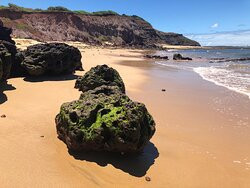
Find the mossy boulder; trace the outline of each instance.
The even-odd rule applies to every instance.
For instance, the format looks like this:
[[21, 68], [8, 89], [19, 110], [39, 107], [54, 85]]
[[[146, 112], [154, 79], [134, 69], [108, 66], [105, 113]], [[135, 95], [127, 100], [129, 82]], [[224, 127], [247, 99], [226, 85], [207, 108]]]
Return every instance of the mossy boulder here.
[[81, 55], [80, 51], [76, 48], [63, 43], [47, 43], [45, 44], [39, 44], [31, 46], [28, 47], [26, 51], [24, 51], [23, 56], [24, 54], [24, 59], [21, 64], [24, 69], [26, 70], [29, 75], [34, 76], [39, 76], [48, 74], [53, 75], [73, 73], [76, 70], [82, 69], [81, 56]]
[[98, 87], [103, 85], [110, 86], [118, 86], [121, 92], [125, 93], [125, 86], [123, 81], [118, 72], [114, 69], [105, 65], [98, 65], [98, 66], [91, 68], [83, 77], [79, 77], [76, 82], [75, 84], [75, 88], [76, 88], [83, 92], [94, 89]]
[[155, 123], [152, 117], [148, 112], [144, 104], [132, 101], [125, 94], [121, 92], [119, 86], [102, 86], [89, 91], [82, 93], [80, 99], [72, 102], [66, 103], [61, 106], [60, 112], [56, 117], [56, 127], [59, 138], [64, 141], [70, 150], [77, 151], [84, 151], [88, 150], [99, 151], [124, 152], [124, 153], [137, 152], [141, 151], [155, 133]]

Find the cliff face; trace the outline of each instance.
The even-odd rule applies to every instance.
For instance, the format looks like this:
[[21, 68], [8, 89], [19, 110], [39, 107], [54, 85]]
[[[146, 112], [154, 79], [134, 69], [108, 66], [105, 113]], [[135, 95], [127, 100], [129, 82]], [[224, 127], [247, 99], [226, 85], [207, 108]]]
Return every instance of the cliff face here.
[[2, 9], [0, 12], [0, 17], [4, 24], [4, 25], [13, 29], [13, 36], [21, 38], [29, 38], [41, 41], [79, 41], [94, 44], [110, 43], [117, 46], [133, 46], [152, 47], [156, 44], [185, 45], [196, 46], [200, 44], [179, 34], [171, 33], [166, 33], [155, 30], [148, 22], [136, 16], [114, 15], [92, 15], [78, 14], [70, 12], [24, 12], [8, 9]]

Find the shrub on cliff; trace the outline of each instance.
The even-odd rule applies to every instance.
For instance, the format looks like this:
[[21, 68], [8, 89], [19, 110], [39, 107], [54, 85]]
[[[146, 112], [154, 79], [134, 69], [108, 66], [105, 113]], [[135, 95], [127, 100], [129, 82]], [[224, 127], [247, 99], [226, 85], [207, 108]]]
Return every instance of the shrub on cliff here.
[[75, 10], [77, 11], [72, 11], [77, 14], [82, 14], [87, 15], [92, 13], [82, 10]]
[[109, 10], [107, 11], [102, 11], [92, 12], [93, 15], [103, 16], [114, 15], [119, 15], [119, 14], [113, 11]]
[[66, 12], [70, 12], [70, 10], [64, 7], [60, 6], [56, 6], [52, 7], [53, 6], [47, 8], [48, 11], [56, 11], [61, 12], [59, 11]]
[[15, 4], [9, 3], [8, 5], [10, 9], [16, 10], [17, 11], [30, 12], [35, 11], [31, 8], [27, 8], [19, 6]]

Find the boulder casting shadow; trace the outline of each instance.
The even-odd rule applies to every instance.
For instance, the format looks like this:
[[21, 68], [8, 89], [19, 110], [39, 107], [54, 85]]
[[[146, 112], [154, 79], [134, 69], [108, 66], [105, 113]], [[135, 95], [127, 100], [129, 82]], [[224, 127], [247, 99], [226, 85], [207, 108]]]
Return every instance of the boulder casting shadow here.
[[80, 152], [74, 152], [70, 150], [68, 151], [70, 155], [72, 155], [75, 159], [84, 161], [93, 162], [94, 162], [103, 167], [108, 166], [106, 165], [110, 164], [116, 168], [121, 170], [131, 175], [136, 177], [140, 177], [144, 176], [150, 167], [155, 163], [155, 159], [159, 157], [159, 153], [158, 150], [153, 143], [149, 142], [145, 147], [143, 151], [143, 152], [136, 154], [129, 154], [121, 155], [120, 153], [100, 152], [95, 152], [89, 151], [78, 153]]
[[6, 91], [9, 91], [17, 89], [16, 88], [10, 84], [7, 83], [7, 81], [3, 81], [5, 82], [1, 82], [0, 85], [0, 104], [2, 104], [8, 100], [7, 96], [5, 96], [7, 95], [2, 92]]

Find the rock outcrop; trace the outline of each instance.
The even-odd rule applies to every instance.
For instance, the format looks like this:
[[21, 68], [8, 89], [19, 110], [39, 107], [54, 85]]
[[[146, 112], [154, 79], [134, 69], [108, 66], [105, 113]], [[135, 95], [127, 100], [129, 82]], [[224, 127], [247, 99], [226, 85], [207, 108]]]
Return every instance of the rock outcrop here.
[[[92, 87], [92, 84], [88, 89], [87, 87], [81, 95], [79, 100], [63, 104], [61, 107], [60, 112], [56, 117], [56, 125], [58, 137], [65, 142], [69, 150], [78, 151], [84, 151], [88, 150], [97, 151], [104, 151], [128, 153], [138, 152], [142, 151], [144, 147], [155, 133], [155, 123], [152, 117], [148, 112], [144, 104], [132, 101], [121, 89], [122, 88], [115, 83], [111, 84], [108, 81], [108, 85], [103, 85], [102, 79], [98, 79], [102, 82], [96, 86], [98, 87]], [[101, 74], [100, 78], [104, 75], [102, 71], [106, 71], [107, 73], [114, 72], [114, 70], [104, 65], [93, 68], [87, 73], [84, 75], [94, 75]], [[96, 70], [103, 70], [101, 71], [94, 71]], [[91, 77], [88, 78], [92, 81]]]
[[155, 131], [155, 124], [153, 119], [143, 104], [131, 101], [125, 94], [123, 94], [117, 86], [102, 86], [92, 90], [90, 90], [82, 94], [79, 100], [63, 104], [59, 113], [56, 118], [57, 130], [60, 139], [62, 139], [67, 145], [70, 150], [79, 151], [91, 150], [96, 151], [102, 151], [123, 152], [128, 153], [141, 151], [153, 135]]
[[4, 44], [5, 44], [5, 41], [1, 41], [3, 42], [0, 42], [0, 81], [8, 80], [6, 79], [9, 77], [11, 69], [12, 62], [12, 58], [11, 54]]
[[125, 86], [119, 74], [115, 69], [111, 68], [106, 65], [100, 65], [102, 66], [97, 66], [93, 68], [90, 69], [83, 77], [79, 77], [76, 82], [75, 84], [75, 88], [76, 88], [83, 92], [94, 89], [98, 87], [103, 85], [110, 86], [117, 86], [119, 87], [121, 92], [125, 93]]
[[5, 24], [9, 27], [13, 28], [13, 36], [20, 38], [30, 38], [44, 42], [49, 41], [78, 41], [96, 45], [112, 44], [114, 46], [124, 46], [146, 48], [155, 48], [159, 44], [180, 45], [197, 46], [201, 45], [197, 42], [189, 39], [180, 34], [172, 33], [167, 33], [158, 31], [153, 28], [152, 25], [143, 19], [137, 16], [132, 16], [113, 14], [101, 14], [97, 15], [91, 14], [83, 14], [71, 12], [67, 12], [33, 11], [25, 12], [25, 11], [6, 8], [0, 9], [0, 17], [3, 17]]
[[197, 42], [189, 39], [185, 37], [181, 34], [169, 32], [166, 32], [156, 31], [162, 41], [165, 41], [166, 44], [173, 45], [191, 46], [199, 46], [201, 45]]
[[11, 39], [11, 37], [12, 29], [10, 28], [4, 27], [3, 23], [0, 19], [0, 40], [6, 41], [11, 43], [14, 44], [16, 43]]
[[192, 58], [188, 57], [184, 57], [180, 54], [174, 54], [173, 56], [173, 60], [192, 60]]
[[[0, 75], [0, 80], [5, 80], [9, 77], [13, 77], [22, 76], [24, 75], [24, 71], [22, 67], [21, 66], [21, 62], [23, 59], [22, 53], [19, 52], [15, 45], [15, 43], [11, 38], [12, 29], [3, 26], [3, 24], [1, 20], [0, 21], [0, 35], [1, 61], [1, 69], [3, 73], [0, 73], [1, 76], [2, 74], [2, 79]], [[9, 57], [9, 53], [11, 56], [10, 58], [8, 57], [6, 62], [6, 53]]]
[[72, 73], [76, 70], [78, 69], [82, 69], [81, 59], [81, 55], [80, 51], [76, 48], [63, 43], [48, 43], [46, 44], [39, 44], [31, 46], [28, 47], [26, 51], [23, 52], [24, 59], [21, 63], [21, 65], [26, 71], [29, 75], [34, 76], [39, 76], [47, 74], [56, 75], [61, 74]]
[[151, 59], [155, 59], [168, 60], [169, 59], [168, 56], [152, 55], [147, 55], [144, 57]]
[[15, 62], [16, 58], [17, 48], [16, 50], [15, 42], [11, 39], [11, 35], [12, 31], [11, 29], [3, 26], [3, 23], [0, 19], [0, 81], [3, 81], [8, 79], [11, 73], [12, 64]]
[[13, 62], [12, 63], [11, 73], [10, 76], [11, 78], [18, 77], [27, 76], [27, 74], [25, 70], [21, 65], [21, 63], [24, 59], [24, 57], [23, 52], [18, 49], [17, 48], [14, 58], [15, 58]]

